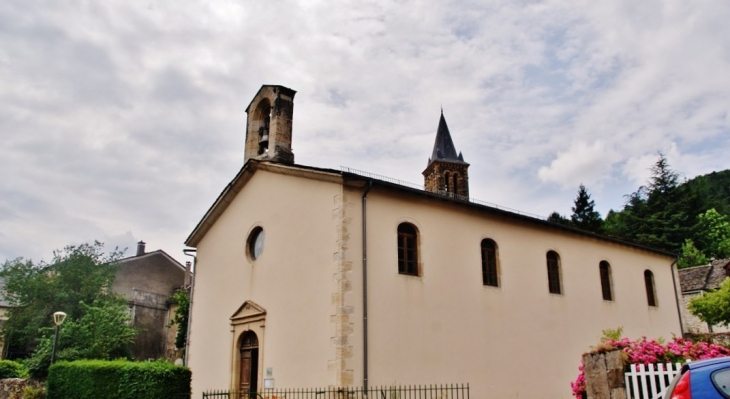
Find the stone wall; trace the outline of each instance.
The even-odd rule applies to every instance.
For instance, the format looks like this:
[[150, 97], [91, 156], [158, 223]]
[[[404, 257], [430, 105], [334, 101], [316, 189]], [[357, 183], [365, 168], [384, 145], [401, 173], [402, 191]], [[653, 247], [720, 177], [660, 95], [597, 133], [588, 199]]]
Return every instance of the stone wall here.
[[717, 345], [721, 345], [726, 347], [730, 347], [730, 333], [726, 332], [720, 332], [716, 333], [685, 333], [684, 338], [695, 342], [699, 341], [706, 342]]
[[593, 354], [589, 353], [583, 355], [583, 360], [586, 383], [586, 391], [588, 399], [627, 399], [624, 377], [624, 363], [621, 355], [621, 351], [617, 350], [607, 352]]
[[[683, 323], [684, 333], [697, 334], [709, 333], [710, 331], [707, 324], [691, 313], [688, 308], [690, 300], [701, 295], [701, 293], [682, 293], [682, 301], [681, 314]], [[730, 328], [726, 326], [712, 326], [712, 332], [730, 332]]]

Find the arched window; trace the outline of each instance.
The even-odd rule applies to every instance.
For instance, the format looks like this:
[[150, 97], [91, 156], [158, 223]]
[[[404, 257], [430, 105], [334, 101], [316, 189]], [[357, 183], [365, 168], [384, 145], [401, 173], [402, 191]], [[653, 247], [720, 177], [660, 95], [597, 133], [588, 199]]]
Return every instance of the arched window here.
[[612, 287], [611, 268], [609, 263], [605, 261], [600, 261], [599, 266], [600, 277], [603, 299], [609, 301], [613, 301], [612, 291]]
[[483, 285], [499, 287], [499, 279], [497, 261], [497, 250], [496, 243], [490, 239], [485, 239], [481, 241], [482, 271]]
[[559, 255], [554, 251], [549, 251], [546, 256], [549, 288], [549, 292], [555, 294], [562, 294], [561, 280], [560, 259]]
[[445, 182], [444, 186], [444, 190], [446, 193], [450, 193], [453, 191], [451, 185], [451, 179], [450, 174], [449, 172], [445, 172], [444, 177]]
[[649, 270], [645, 270], [644, 275], [645, 284], [647, 296], [647, 301], [649, 306], [657, 307], [656, 293], [653, 273]]
[[418, 233], [416, 228], [414, 225], [407, 223], [401, 223], [398, 227], [397, 231], [398, 235], [398, 270], [400, 274], [411, 275], [418, 276]]

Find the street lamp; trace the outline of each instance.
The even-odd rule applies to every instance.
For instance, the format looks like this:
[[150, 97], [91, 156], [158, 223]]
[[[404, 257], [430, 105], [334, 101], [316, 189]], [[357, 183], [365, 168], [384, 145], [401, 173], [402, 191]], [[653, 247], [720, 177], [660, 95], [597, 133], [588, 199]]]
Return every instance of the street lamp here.
[[53, 314], [53, 319], [55, 326], [55, 331], [54, 338], [50, 363], [53, 364], [55, 359], [55, 355], [57, 343], [58, 338], [59, 328], [67, 316], [65, 312], [58, 311]]

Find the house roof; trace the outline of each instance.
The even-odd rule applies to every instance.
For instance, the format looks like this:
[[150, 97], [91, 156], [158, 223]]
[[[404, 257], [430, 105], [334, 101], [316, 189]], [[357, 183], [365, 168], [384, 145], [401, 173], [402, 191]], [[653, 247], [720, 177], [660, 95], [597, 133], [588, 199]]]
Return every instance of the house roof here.
[[429, 160], [429, 164], [434, 161], [445, 161], [457, 163], [465, 163], [461, 153], [457, 153], [442, 111], [441, 114], [436, 136], [431, 158]]
[[258, 169], [289, 175], [364, 187], [369, 184], [387, 189], [428, 198], [479, 211], [501, 216], [535, 225], [563, 231], [572, 234], [586, 236], [603, 241], [643, 250], [671, 258], [676, 258], [676, 254], [623, 240], [578, 229], [570, 226], [523, 214], [516, 211], [478, 203], [466, 197], [446, 196], [426, 191], [421, 188], [410, 187], [394, 180], [390, 181], [383, 177], [352, 172], [300, 165], [290, 165], [250, 159], [243, 166], [236, 176], [224, 189], [185, 241], [186, 245], [195, 247], [253, 175]]
[[144, 259], [148, 258], [159, 257], [163, 257], [172, 264], [185, 271], [185, 268], [182, 264], [162, 250], [161, 249], [154, 251], [148, 252], [141, 255], [136, 255], [121, 259], [117, 262], [121, 265], [130, 262], [137, 262]]
[[729, 259], [713, 260], [710, 264], [697, 266], [681, 269], [679, 271], [680, 286], [683, 293], [702, 291], [717, 289], [728, 276], [728, 269], [730, 269], [730, 257]]

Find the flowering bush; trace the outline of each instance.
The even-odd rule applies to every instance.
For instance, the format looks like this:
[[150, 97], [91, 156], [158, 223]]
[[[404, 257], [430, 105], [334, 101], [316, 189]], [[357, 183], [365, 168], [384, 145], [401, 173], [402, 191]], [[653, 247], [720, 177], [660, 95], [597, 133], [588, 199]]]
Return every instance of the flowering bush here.
[[[639, 340], [633, 341], [627, 338], [605, 340], [595, 352], [603, 352], [616, 349], [622, 350], [626, 365], [658, 363], [683, 363], [689, 360], [700, 360], [730, 355], [730, 350], [724, 347], [704, 342], [695, 343], [681, 338], [676, 338], [672, 341], [665, 344], [660, 340], [648, 340], [645, 336]], [[585, 382], [584, 366], [581, 362], [577, 379], [571, 385], [573, 395], [579, 399], [585, 397], [586, 388]]]

